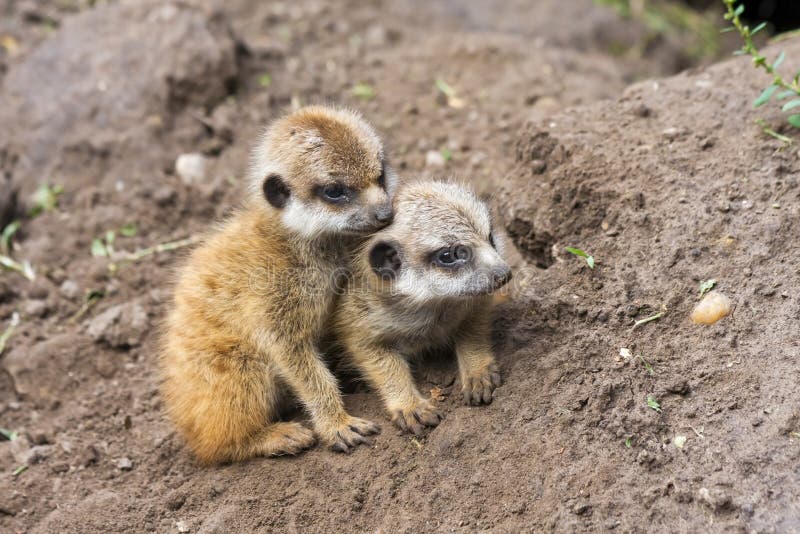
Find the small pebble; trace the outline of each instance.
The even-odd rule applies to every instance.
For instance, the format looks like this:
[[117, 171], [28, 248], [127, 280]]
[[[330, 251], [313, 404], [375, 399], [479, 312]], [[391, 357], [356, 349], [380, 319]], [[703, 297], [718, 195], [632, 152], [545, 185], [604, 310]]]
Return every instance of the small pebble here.
[[183, 182], [187, 185], [192, 185], [204, 182], [206, 175], [206, 159], [202, 154], [196, 153], [181, 154], [177, 159], [175, 165], [176, 172]]
[[117, 468], [123, 471], [129, 471], [133, 469], [133, 463], [129, 458], [125, 457], [118, 459], [117, 462]]
[[729, 314], [731, 310], [731, 302], [729, 298], [723, 294], [717, 291], [713, 291], [706, 294], [700, 302], [695, 307], [691, 315], [691, 319], [694, 323], [711, 325]]
[[433, 150], [429, 150], [426, 154], [425, 162], [426, 166], [431, 167], [444, 167], [446, 162], [444, 156], [438, 151]]

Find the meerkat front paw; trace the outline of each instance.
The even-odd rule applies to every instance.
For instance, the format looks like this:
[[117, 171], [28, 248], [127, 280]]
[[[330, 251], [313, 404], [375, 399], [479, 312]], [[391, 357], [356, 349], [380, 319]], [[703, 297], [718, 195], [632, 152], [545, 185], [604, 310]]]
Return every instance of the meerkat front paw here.
[[501, 385], [501, 377], [496, 362], [492, 361], [487, 365], [462, 377], [462, 396], [465, 404], [470, 405], [490, 404], [492, 401], [493, 392], [495, 388]]
[[332, 450], [339, 452], [348, 453], [358, 445], [369, 442], [366, 436], [376, 434], [380, 432], [380, 427], [376, 424], [365, 419], [348, 416], [343, 423], [331, 429], [327, 434], [326, 440]]
[[443, 418], [441, 414], [434, 406], [431, 402], [425, 399], [420, 399], [408, 406], [390, 408], [391, 421], [402, 430], [419, 436], [423, 433], [424, 427], [434, 427], [438, 425]]

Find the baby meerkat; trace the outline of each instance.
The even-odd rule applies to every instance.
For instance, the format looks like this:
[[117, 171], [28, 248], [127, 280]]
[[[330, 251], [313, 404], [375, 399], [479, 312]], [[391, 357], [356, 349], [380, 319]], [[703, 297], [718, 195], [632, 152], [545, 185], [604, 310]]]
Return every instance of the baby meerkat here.
[[[255, 147], [250, 172], [251, 189], [244, 206], [195, 250], [179, 274], [172, 310], [168, 317], [161, 358], [164, 401], [169, 414], [198, 458], [205, 463], [243, 460], [251, 457], [294, 454], [312, 445], [316, 437], [336, 450], [346, 452], [380, 429], [372, 422], [350, 416], [345, 410], [337, 382], [320, 356], [317, 343], [330, 316], [355, 241], [389, 223], [392, 217], [391, 194], [396, 178], [386, 163], [383, 145], [374, 130], [357, 113], [317, 105], [302, 109], [274, 122]], [[309, 413], [315, 433], [299, 423], [278, 421], [278, 407], [294, 394]]]
[[500, 374], [490, 347], [492, 293], [511, 279], [511, 269], [503, 257], [502, 242], [493, 232], [489, 209], [471, 191], [459, 185], [433, 181], [423, 181], [401, 187], [394, 201], [395, 215], [392, 225], [378, 232], [367, 241], [354, 258], [353, 280], [334, 314], [333, 333], [345, 354], [345, 362], [356, 367], [381, 395], [393, 422], [402, 429], [418, 434], [427, 426], [436, 426], [442, 417], [432, 403], [417, 390], [410, 371], [409, 358], [434, 348], [454, 348], [457, 357], [464, 401], [468, 404], [491, 403], [494, 388], [500, 385]]

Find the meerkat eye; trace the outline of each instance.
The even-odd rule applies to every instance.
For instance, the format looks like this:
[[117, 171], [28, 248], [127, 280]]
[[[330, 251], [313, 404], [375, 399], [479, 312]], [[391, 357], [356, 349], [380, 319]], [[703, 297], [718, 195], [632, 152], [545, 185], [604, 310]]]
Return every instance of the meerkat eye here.
[[489, 239], [488, 239], [491, 246], [496, 249], [496, 243], [495, 241], [493, 232], [489, 234]]
[[434, 253], [433, 261], [440, 266], [451, 268], [461, 265], [467, 262], [471, 256], [471, 252], [468, 247], [461, 245], [456, 245], [458, 246], [439, 249], [439, 250]]
[[348, 189], [340, 183], [334, 183], [323, 186], [318, 193], [321, 198], [327, 202], [336, 203], [342, 202], [348, 199]]

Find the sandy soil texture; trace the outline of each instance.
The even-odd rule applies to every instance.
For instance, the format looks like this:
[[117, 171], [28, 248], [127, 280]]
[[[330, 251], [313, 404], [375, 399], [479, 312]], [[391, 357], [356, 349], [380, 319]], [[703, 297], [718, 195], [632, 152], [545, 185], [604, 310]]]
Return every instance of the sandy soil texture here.
[[[0, 227], [19, 219], [9, 255], [33, 264], [34, 282], [14, 272], [0, 272], [0, 333], [17, 313], [20, 319], [0, 357], [0, 427], [18, 432], [15, 440], [0, 439], [0, 532], [310, 532], [336, 530], [347, 532], [800, 532], [800, 300], [800, 167], [797, 149], [763, 133], [757, 118], [795, 139], [775, 106], [753, 110], [751, 100], [768, 81], [743, 58], [674, 75], [688, 60], [674, 41], [652, 42], [643, 55], [619, 54], [640, 45], [648, 30], [586, 0], [475, 2], [453, 0], [230, 2], [29, 2], [0, 1]], [[188, 249], [161, 251], [109, 267], [109, 259], [91, 254], [98, 246], [131, 252], [201, 234], [240, 202], [249, 148], [263, 124], [297, 105], [335, 101], [359, 109], [385, 135], [393, 162], [403, 175], [455, 176], [474, 185], [487, 198], [516, 248], [513, 297], [498, 308], [493, 340], [505, 380], [489, 407], [462, 406], [454, 364], [446, 358], [417, 368], [421, 390], [435, 392], [446, 419], [423, 439], [413, 439], [392, 428], [375, 395], [362, 385], [348, 386], [347, 408], [384, 426], [374, 443], [345, 456], [317, 448], [299, 456], [208, 468], [198, 467], [162, 414], [156, 366], [158, 326], [169, 303], [172, 273]], [[688, 317], [708, 279], [733, 302], [733, 313], [711, 326], [694, 325]], [[32, 196], [45, 183], [62, 188], [54, 208], [32, 217]], [[192, 176], [175, 172], [175, 159], [188, 152], [202, 156], [202, 168]], [[783, 41], [787, 72], [799, 70], [800, 40]], [[594, 270], [564, 247], [578, 247], [595, 256]]]

